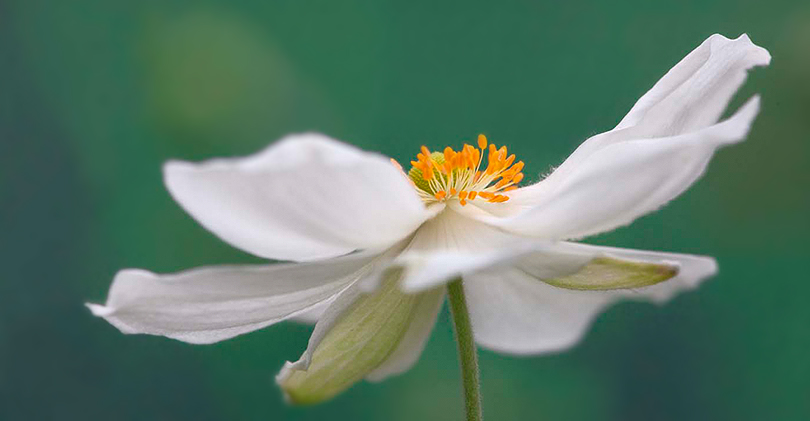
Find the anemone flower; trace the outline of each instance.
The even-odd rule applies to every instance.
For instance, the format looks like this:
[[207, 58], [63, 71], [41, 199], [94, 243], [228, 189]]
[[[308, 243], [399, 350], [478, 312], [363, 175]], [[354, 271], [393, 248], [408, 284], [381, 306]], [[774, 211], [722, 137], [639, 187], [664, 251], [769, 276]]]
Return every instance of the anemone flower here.
[[625, 298], [663, 302], [682, 290], [691, 289], [718, 271], [714, 258], [597, 246], [568, 242], [614, 229], [656, 210], [683, 192], [702, 175], [717, 148], [743, 141], [758, 111], [759, 99], [754, 96], [724, 121], [718, 121], [751, 67], [769, 64], [769, 53], [743, 36], [733, 40], [714, 34], [683, 59], [644, 95], [614, 129], [589, 138], [546, 178], [521, 188], [523, 162], [480, 135], [474, 145], [432, 151], [423, 146], [407, 172], [392, 160], [316, 134], [291, 135], [252, 156], [195, 163], [172, 161], [164, 166], [165, 183], [173, 198], [197, 221], [228, 244], [260, 257], [291, 262], [265, 265], [208, 267], [163, 276], [136, 269], [121, 270], [115, 277], [105, 306], [89, 304], [91, 311], [124, 332], [160, 335], [195, 344], [214, 343], [288, 319], [317, 321], [306, 351], [296, 363], [286, 363], [276, 379], [290, 402], [315, 403], [333, 397], [361, 379], [377, 381], [408, 370], [419, 358], [447, 294], [459, 340], [469, 420], [480, 416], [474, 341], [480, 347], [508, 354], [537, 354], [566, 349], [579, 341], [596, 315], [610, 304]]

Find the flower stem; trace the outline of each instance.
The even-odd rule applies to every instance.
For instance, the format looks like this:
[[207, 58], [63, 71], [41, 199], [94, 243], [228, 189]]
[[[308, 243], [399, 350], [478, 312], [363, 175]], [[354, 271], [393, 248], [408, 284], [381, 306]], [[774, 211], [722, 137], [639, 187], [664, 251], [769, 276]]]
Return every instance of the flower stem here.
[[448, 284], [448, 297], [455, 329], [455, 334], [458, 348], [462, 379], [467, 421], [482, 421], [479, 372], [476, 347], [474, 342], [472, 329], [461, 279], [459, 278]]

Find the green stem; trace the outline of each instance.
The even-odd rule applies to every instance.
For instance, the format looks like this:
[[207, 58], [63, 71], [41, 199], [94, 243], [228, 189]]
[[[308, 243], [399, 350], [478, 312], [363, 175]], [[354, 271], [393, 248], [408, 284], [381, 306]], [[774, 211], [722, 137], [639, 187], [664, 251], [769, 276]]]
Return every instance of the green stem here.
[[472, 329], [461, 279], [459, 278], [448, 284], [448, 297], [455, 329], [456, 340], [458, 348], [461, 370], [467, 421], [481, 421], [482, 417], [479, 372], [476, 347], [474, 342]]

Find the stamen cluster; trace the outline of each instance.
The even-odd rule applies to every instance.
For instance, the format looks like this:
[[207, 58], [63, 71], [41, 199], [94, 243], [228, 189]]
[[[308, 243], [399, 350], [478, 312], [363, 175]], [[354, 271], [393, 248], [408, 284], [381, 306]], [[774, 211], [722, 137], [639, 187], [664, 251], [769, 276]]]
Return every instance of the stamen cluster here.
[[[510, 198], [502, 193], [515, 189], [524, 176], [521, 172], [525, 164], [521, 161], [514, 163], [516, 158], [514, 154], [507, 156], [507, 146], [498, 148], [493, 144], [488, 144], [486, 136], [482, 134], [478, 136], [478, 149], [466, 143], [459, 152], [447, 147], [441, 152], [431, 152], [426, 146], [422, 146], [416, 161], [411, 161], [412, 167], [407, 174], [422, 199], [426, 202], [442, 202], [456, 197], [463, 207], [470, 201], [478, 199], [493, 203], [506, 202]], [[481, 168], [485, 151], [487, 156], [487, 167]]]

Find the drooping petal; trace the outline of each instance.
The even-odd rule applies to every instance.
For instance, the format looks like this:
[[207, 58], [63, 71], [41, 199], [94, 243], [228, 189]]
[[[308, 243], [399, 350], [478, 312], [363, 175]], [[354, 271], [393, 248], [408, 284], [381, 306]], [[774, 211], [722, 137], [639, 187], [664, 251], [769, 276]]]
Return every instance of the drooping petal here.
[[105, 319], [124, 333], [139, 333], [165, 336], [186, 342], [200, 344], [213, 343], [261, 328], [303, 313], [334, 296], [369, 271], [377, 256], [368, 252], [323, 261], [295, 264], [280, 264], [265, 266], [230, 266], [201, 268], [169, 275], [157, 275], [143, 270], [131, 269], [120, 271], [115, 277], [105, 305], [87, 304], [94, 314]]
[[[577, 238], [613, 229], [629, 223], [638, 217], [663, 205], [680, 194], [702, 175], [714, 151], [721, 146], [741, 141], [745, 137], [758, 109], [758, 99], [751, 100], [728, 121], [714, 125], [752, 67], [767, 65], [771, 57], [766, 50], [754, 44], [745, 35], [733, 40], [714, 34], [668, 72], [650, 91], [641, 98], [615, 129], [592, 137], [585, 142], [543, 181], [511, 192], [509, 202], [497, 207], [478, 202], [459, 211], [516, 232], [546, 238], [564, 239]], [[622, 192], [624, 179], [635, 181]]]
[[659, 208], [682, 193], [704, 173], [713, 153], [717, 148], [740, 141], [746, 136], [759, 107], [758, 97], [754, 97], [726, 121], [697, 131], [671, 137], [632, 140], [614, 143], [593, 153], [562, 179], [550, 177], [538, 185], [550, 182], [553, 188], [545, 189], [537, 202], [516, 215], [503, 218], [485, 216], [479, 218], [509, 231], [542, 238], [557, 239], [582, 238], [629, 224], [637, 218]]
[[317, 323], [306, 350], [299, 360], [294, 363], [287, 362], [276, 379], [289, 401], [296, 404], [313, 404], [329, 399], [366, 377], [376, 380], [404, 371], [416, 361], [432, 328], [444, 291], [440, 290], [419, 294], [405, 294], [398, 289], [398, 273], [390, 272], [388, 278], [372, 293], [366, 293], [356, 284], [343, 291], [328, 308]]
[[410, 325], [400, 342], [399, 346], [393, 351], [383, 363], [365, 377], [367, 381], [378, 382], [395, 375], [403, 373], [409, 369], [415, 364], [422, 353], [432, 332], [445, 297], [445, 288], [437, 288], [426, 292], [419, 296], [415, 307]]
[[[678, 254], [651, 252], [593, 246], [571, 243], [560, 243], [554, 251], [580, 262], [580, 268], [569, 275], [568, 281], [576, 285], [553, 286], [546, 280], [559, 285], [559, 279], [550, 279], [547, 266], [540, 255], [527, 254], [507, 268], [470, 274], [463, 280], [477, 344], [485, 348], [511, 354], [533, 354], [557, 351], [573, 346], [583, 337], [594, 318], [610, 304], [622, 299], [646, 300], [664, 302], [679, 292], [695, 288], [700, 282], [716, 273], [716, 264], [713, 258]], [[623, 275], [618, 264], [605, 272], [598, 269], [580, 275], [578, 271], [589, 269], [589, 263], [600, 259], [610, 259], [616, 261], [629, 261], [628, 272]], [[645, 271], [644, 265], [658, 266], [664, 275], [653, 280], [649, 277], [639, 278], [638, 270]], [[635, 285], [650, 285], [631, 288], [611, 289], [611, 287], [627, 285], [629, 281], [622, 276], [635, 279]], [[602, 281], [586, 278], [594, 275], [602, 276]]]
[[178, 203], [201, 224], [228, 243], [261, 257], [284, 260], [306, 261], [338, 256], [360, 249], [381, 249], [405, 237], [436, 211], [426, 209], [403, 174], [382, 156], [366, 152], [318, 134], [291, 135], [255, 155], [242, 158], [216, 159], [201, 163], [171, 161], [164, 166], [164, 177], [167, 188]]

